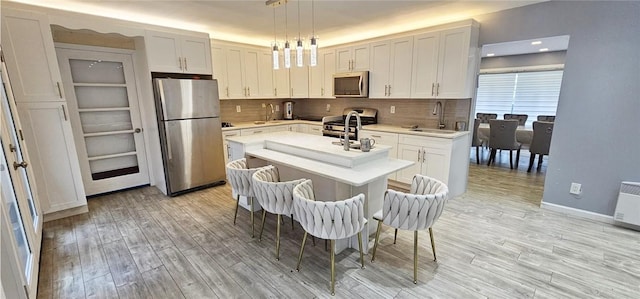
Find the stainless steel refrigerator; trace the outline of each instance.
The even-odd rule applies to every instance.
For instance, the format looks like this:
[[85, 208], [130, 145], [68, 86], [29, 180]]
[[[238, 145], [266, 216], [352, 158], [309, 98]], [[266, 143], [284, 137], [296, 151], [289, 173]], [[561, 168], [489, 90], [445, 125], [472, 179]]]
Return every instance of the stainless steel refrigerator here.
[[218, 86], [216, 80], [170, 79], [154, 79], [154, 88], [157, 114], [167, 191], [172, 196], [192, 190], [224, 183], [225, 177], [220, 114], [220, 104], [218, 96]]

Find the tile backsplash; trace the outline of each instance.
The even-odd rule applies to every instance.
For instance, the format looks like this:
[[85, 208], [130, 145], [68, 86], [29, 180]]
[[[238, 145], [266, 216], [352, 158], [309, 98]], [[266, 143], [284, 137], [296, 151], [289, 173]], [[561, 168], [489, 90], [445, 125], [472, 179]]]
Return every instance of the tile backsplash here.
[[[378, 123], [401, 126], [416, 125], [423, 127], [431, 127], [436, 128], [438, 123], [438, 115], [432, 114], [437, 101], [441, 101], [444, 107], [446, 129], [454, 129], [456, 120], [468, 122], [471, 103], [471, 99], [445, 99], [441, 100], [427, 99], [357, 99], [340, 98], [336, 99], [294, 99], [294, 115], [300, 117], [319, 117], [331, 115], [341, 115], [344, 108], [353, 107], [374, 108], [378, 109]], [[266, 108], [262, 108], [262, 104], [267, 104], [279, 105], [279, 110], [274, 115], [274, 119], [281, 119], [283, 103], [287, 99], [246, 100], [221, 100], [221, 112], [223, 121], [232, 122], [252, 121], [265, 119]], [[391, 106], [395, 106], [395, 114], [390, 113]], [[238, 104], [241, 108], [241, 112], [235, 112]], [[329, 111], [326, 110], [327, 104], [331, 105]]]

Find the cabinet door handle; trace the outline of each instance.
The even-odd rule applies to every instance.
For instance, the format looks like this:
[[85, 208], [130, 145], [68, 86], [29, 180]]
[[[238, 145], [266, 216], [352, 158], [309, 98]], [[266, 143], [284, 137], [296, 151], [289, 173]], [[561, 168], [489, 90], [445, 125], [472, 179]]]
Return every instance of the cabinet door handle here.
[[436, 83], [436, 96], [439, 95], [439, 83]]
[[227, 146], [227, 156], [230, 161], [231, 158], [231, 152], [230, 147], [227, 143], [226, 148]]
[[388, 95], [386, 96], [390, 96], [391, 94], [391, 85], [388, 85]]
[[253, 134], [255, 134], [262, 133], [261, 129], [260, 131], [254, 131]]
[[62, 99], [63, 98], [61, 85], [60, 82], [56, 82], [57, 87], [59, 95], [59, 97]]
[[247, 92], [248, 96], [251, 96], [250, 91], [250, 87], [247, 87]]
[[13, 167], [15, 171], [16, 170], [20, 167], [25, 168], [25, 170], [28, 165], [28, 163], [24, 161], [23, 161], [19, 163], [18, 163], [14, 161], [13, 163]]
[[291, 88], [291, 91], [290, 96], [293, 96], [293, 92], [295, 92], [293, 90], [295, 89]]
[[422, 156], [422, 161], [425, 162], [426, 160], [426, 151], [427, 150], [423, 151]]
[[321, 88], [321, 96], [324, 96], [324, 88]]
[[182, 59], [181, 57], [178, 57], [179, 62], [179, 66], [180, 70], [183, 70], [183, 66]]
[[69, 120], [67, 118], [66, 109], [65, 111], [65, 106], [63, 105], [61, 105], [62, 110], [64, 119], [65, 121]]
[[432, 83], [432, 88], [431, 95], [434, 96], [434, 93], [435, 83]]
[[182, 58], [184, 59], [184, 67], [185, 71], [188, 70], [187, 62], [187, 58], [186, 57]]
[[274, 96], [277, 96], [277, 88], [274, 88]]
[[229, 97], [229, 89], [227, 85], [226, 90], [226, 96]]
[[420, 162], [421, 161], [420, 158], [421, 154], [421, 150], [418, 150], [417, 161]]
[[379, 135], [371, 135], [371, 137], [379, 138], [383, 138]]

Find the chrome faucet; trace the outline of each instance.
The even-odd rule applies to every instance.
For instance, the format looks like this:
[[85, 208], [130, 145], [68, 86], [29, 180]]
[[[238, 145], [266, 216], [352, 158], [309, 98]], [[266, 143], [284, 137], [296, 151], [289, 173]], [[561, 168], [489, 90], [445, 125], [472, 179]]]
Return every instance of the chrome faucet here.
[[345, 151], [349, 151], [350, 147], [349, 146], [349, 127], [350, 119], [352, 115], [355, 115], [357, 123], [357, 130], [361, 130], [362, 129], [361, 125], [361, 121], [359, 113], [355, 111], [350, 111], [347, 115], [345, 119], [345, 123], [344, 125], [345, 129], [344, 136], [344, 149]]
[[444, 109], [442, 104], [439, 100], [436, 104], [432, 113], [433, 115], [437, 115], [439, 110], [440, 115], [439, 113], [438, 128], [440, 129], [444, 129], [446, 126], [444, 122]]
[[273, 104], [269, 103], [271, 104], [266, 105], [265, 108], [266, 112], [265, 113], [265, 122], [268, 122], [271, 117], [272, 117], [275, 112], [274, 113], [274, 108]]

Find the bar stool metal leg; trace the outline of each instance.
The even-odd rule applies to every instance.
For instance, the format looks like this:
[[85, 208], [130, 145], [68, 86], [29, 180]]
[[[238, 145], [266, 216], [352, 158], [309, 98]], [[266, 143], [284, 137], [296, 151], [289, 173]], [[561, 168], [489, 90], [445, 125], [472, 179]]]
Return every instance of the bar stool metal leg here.
[[302, 242], [301, 247], [297, 264], [296, 269], [296, 271], [300, 272], [299, 271], [300, 265], [304, 250], [305, 245], [307, 238], [308, 233], [305, 231]]
[[374, 262], [379, 239], [380, 232], [382, 223], [382, 221], [378, 221], [378, 225], [374, 242], [374, 246], [373, 248], [371, 262]]
[[414, 231], [414, 284], [417, 284], [417, 272], [418, 256], [417, 252], [418, 248], [418, 230]]
[[335, 294], [335, 240], [331, 240], [330, 243], [330, 250], [331, 270], [331, 295], [334, 296]]
[[433, 252], [434, 257], [434, 261], [437, 261], [436, 254], [435, 244], [433, 234], [431, 226], [429, 229], [430, 238]]
[[237, 201], [235, 209], [234, 218], [233, 224], [235, 225], [236, 224], [236, 220], [238, 211], [240, 196], [241, 195], [237, 195]]
[[363, 269], [365, 268], [364, 261], [363, 248], [361, 232], [358, 232], [357, 236], [358, 236], [359, 249], [360, 253], [361, 269]]
[[281, 215], [278, 214], [277, 217], [277, 228], [276, 247], [276, 260], [279, 260], [280, 238], [280, 231], [281, 223], [280, 225]]
[[266, 210], [263, 209], [262, 218], [262, 222], [261, 222], [262, 224], [259, 236], [259, 241], [261, 241], [262, 236], [265, 224], [266, 214]]

